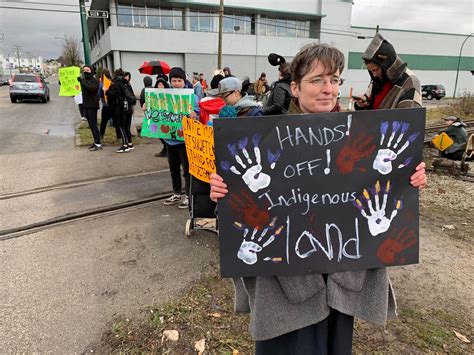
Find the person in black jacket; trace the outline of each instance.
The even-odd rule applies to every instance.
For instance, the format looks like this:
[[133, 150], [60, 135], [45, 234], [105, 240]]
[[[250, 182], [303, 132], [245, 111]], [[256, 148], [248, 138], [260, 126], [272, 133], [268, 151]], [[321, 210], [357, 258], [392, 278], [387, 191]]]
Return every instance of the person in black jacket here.
[[89, 151], [97, 151], [102, 149], [99, 130], [97, 126], [97, 114], [99, 107], [99, 81], [94, 77], [93, 68], [87, 65], [83, 67], [83, 76], [78, 78], [81, 85], [81, 89], [83, 98], [83, 105], [84, 116], [87, 120], [95, 142], [89, 146]]
[[126, 92], [127, 90], [125, 82], [123, 70], [120, 68], [114, 71], [114, 78], [109, 88], [106, 93], [108, 100], [109, 106], [110, 104], [112, 110], [112, 114], [116, 119], [118, 127], [121, 133], [122, 141], [122, 146], [116, 151], [119, 153], [129, 152], [131, 150], [128, 146], [128, 136], [126, 133], [126, 113], [129, 109], [128, 102], [126, 98]]
[[131, 126], [134, 110], [137, 100], [132, 87], [130, 83], [131, 75], [129, 72], [124, 72], [124, 79], [126, 99], [128, 104], [128, 110], [125, 111], [125, 131], [127, 135], [128, 145], [129, 150], [133, 150], [134, 148], [132, 141], [131, 130]]
[[275, 84], [271, 93], [270, 94], [268, 101], [264, 108], [264, 115], [274, 115], [285, 114], [288, 110], [290, 103], [292, 97], [290, 87], [291, 80], [291, 76], [289, 70], [289, 64], [285, 62], [279, 65], [279, 80]]

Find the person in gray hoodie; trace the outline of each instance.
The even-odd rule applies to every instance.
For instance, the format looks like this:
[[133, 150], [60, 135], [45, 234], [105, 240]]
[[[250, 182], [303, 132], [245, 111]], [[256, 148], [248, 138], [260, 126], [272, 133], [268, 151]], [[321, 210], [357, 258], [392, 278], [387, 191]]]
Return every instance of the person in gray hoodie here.
[[[296, 276], [277, 276], [237, 278], [233, 280], [235, 289], [235, 310], [239, 312], [250, 313], [250, 333], [256, 341], [256, 354], [351, 354], [352, 350], [353, 322], [355, 317], [380, 325], [396, 315], [396, 306], [394, 294], [386, 268], [341, 272], [326, 274], [312, 274]], [[319, 113], [332, 111], [336, 107], [341, 75], [345, 61], [343, 53], [334, 47], [324, 44], [309, 44], [301, 49], [292, 61], [290, 70], [292, 77], [291, 87], [293, 99], [290, 105], [290, 113]], [[210, 196], [213, 202], [226, 196], [229, 191], [221, 176], [212, 173], [210, 177], [211, 191]], [[427, 184], [424, 163], [420, 163], [411, 177], [410, 182], [412, 186], [420, 188]]]

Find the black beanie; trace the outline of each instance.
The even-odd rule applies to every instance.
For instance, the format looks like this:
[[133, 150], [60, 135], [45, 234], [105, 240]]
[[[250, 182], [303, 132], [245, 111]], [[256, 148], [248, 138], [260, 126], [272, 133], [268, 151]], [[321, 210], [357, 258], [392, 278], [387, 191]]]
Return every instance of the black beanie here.
[[170, 72], [169, 75], [170, 81], [173, 77], [178, 78], [180, 78], [186, 81], [186, 74], [184, 70], [182, 68], [178, 67], [173, 67]]
[[278, 66], [286, 62], [285, 58], [275, 53], [270, 53], [268, 56], [268, 60], [271, 65], [274, 66]]

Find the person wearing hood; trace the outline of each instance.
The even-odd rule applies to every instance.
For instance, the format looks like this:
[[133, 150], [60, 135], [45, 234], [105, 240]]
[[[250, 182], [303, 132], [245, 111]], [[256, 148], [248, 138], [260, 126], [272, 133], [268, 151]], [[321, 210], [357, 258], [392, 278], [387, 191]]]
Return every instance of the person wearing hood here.
[[146, 76], [143, 78], [144, 88], [142, 88], [140, 95], [140, 100], [139, 98], [140, 103], [140, 107], [142, 107], [143, 109], [145, 102], [145, 89], [148, 88], [152, 88], [153, 81], [151, 77], [150, 76]]
[[234, 77], [234, 75], [232, 75], [231, 70], [231, 68], [227, 66], [223, 68], [223, 71], [225, 78], [230, 77]]
[[[208, 93], [209, 96], [219, 96], [225, 101], [226, 105], [222, 110], [229, 111], [229, 106], [233, 108], [232, 112], [236, 112], [234, 117], [249, 116], [263, 116], [263, 109], [257, 102], [250, 98], [246, 92], [250, 84], [247, 80], [243, 82], [239, 79], [235, 77], [227, 77], [220, 81], [217, 89], [209, 90]], [[219, 117], [223, 117], [221, 113]], [[231, 117], [230, 115], [225, 117]]]
[[164, 74], [158, 74], [156, 80], [154, 87], [155, 88], [169, 88], [168, 77]]
[[130, 82], [131, 78], [131, 72], [125, 72], [124, 75], [125, 92], [126, 96], [125, 97], [128, 104], [128, 108], [125, 112], [125, 131], [127, 135], [128, 145], [128, 150], [133, 150], [134, 148], [132, 141], [131, 128], [132, 121], [134, 110], [137, 100]]
[[270, 94], [268, 101], [265, 106], [264, 111], [264, 115], [274, 115], [285, 114], [288, 110], [292, 96], [290, 87], [291, 79], [291, 75], [289, 71], [289, 64], [285, 62], [279, 65], [279, 80], [275, 84]]
[[403, 62], [396, 52], [392, 44], [387, 41], [380, 33], [377, 33], [362, 56], [371, 77], [371, 82], [365, 94], [355, 101], [355, 110], [361, 110], [382, 109], [405, 108], [413, 108], [422, 106], [422, 101], [420, 81], [412, 71], [407, 68], [407, 63]]
[[454, 160], [461, 160], [467, 144], [468, 139], [468, 135], [466, 129], [465, 130], [466, 125], [461, 119], [455, 116], [449, 116], [444, 119], [447, 127], [442, 131], [448, 135], [453, 141], [453, 144], [445, 150], [441, 152], [441, 157], [443, 157]]
[[83, 67], [83, 76], [78, 78], [79, 83], [80, 82], [83, 99], [82, 108], [83, 106], [84, 116], [87, 120], [95, 142], [89, 146], [89, 151], [97, 151], [102, 149], [100, 138], [100, 133], [97, 124], [97, 114], [99, 107], [99, 81], [94, 76], [93, 68], [87, 65]]
[[128, 102], [126, 98], [126, 93], [127, 89], [124, 77], [124, 71], [120, 68], [114, 71], [114, 78], [109, 88], [106, 93], [107, 99], [108, 97], [108, 102], [111, 107], [113, 117], [115, 117], [121, 135], [122, 141], [122, 145], [117, 151], [117, 153], [123, 153], [131, 151], [128, 146], [128, 138], [125, 127], [126, 123], [126, 112], [129, 111]]

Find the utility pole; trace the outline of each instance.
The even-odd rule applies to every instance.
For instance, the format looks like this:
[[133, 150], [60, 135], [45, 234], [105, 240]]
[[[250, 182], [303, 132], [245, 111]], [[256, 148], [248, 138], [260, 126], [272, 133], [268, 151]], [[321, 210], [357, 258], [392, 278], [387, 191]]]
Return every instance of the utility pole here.
[[453, 95], [453, 99], [456, 98], [456, 93], [458, 80], [460, 65], [461, 58], [464, 45], [469, 38], [474, 35], [474, 33], [471, 33], [466, 37], [462, 43], [459, 54], [458, 59], [456, 76], [454, 90]]
[[86, 14], [85, 1], [83, 0], [79, 0], [80, 10], [81, 22], [82, 34], [82, 38], [84, 53], [84, 61], [86, 65], [90, 65], [91, 63], [90, 55], [89, 38], [88, 31]]
[[21, 71], [21, 67], [20, 56], [20, 52], [21, 46], [17, 46], [19, 45], [13, 47], [15, 50], [17, 56], [18, 64], [18, 69], [20, 73]]
[[222, 69], [222, 49], [223, 29], [223, 25], [224, 5], [224, 0], [220, 0], [219, 15], [219, 23], [218, 44], [218, 69]]

